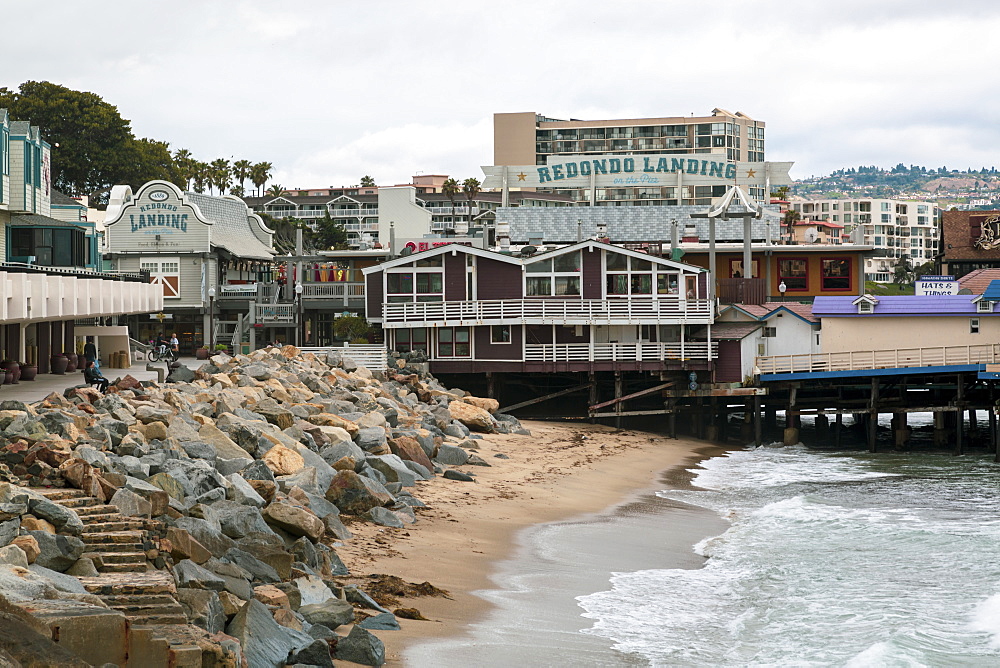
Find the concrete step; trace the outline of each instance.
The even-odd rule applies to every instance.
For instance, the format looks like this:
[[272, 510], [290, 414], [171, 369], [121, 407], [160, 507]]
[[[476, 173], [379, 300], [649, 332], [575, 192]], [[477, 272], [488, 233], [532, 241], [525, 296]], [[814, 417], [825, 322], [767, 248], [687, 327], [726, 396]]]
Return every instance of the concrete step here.
[[145, 562], [141, 563], [105, 563], [97, 569], [101, 573], [121, 574], [128, 573], [143, 573], [148, 571]]
[[78, 513], [78, 515], [83, 522], [85, 526], [93, 524], [104, 524], [116, 522], [133, 521], [141, 523], [141, 518], [129, 518], [122, 515], [116, 509], [112, 512], [96, 512], [88, 514]]
[[143, 523], [139, 520], [124, 520], [114, 521], [96, 522], [84, 525], [83, 533], [102, 533], [139, 530], [143, 528]]
[[138, 544], [144, 542], [145, 536], [144, 532], [140, 530], [127, 530], [125, 531], [101, 532], [90, 532], [82, 534], [81, 538], [85, 544], [91, 545], [98, 544]]
[[144, 563], [146, 559], [145, 551], [132, 551], [130, 552], [119, 552], [103, 553], [101, 556], [102, 561], [106, 564]]
[[78, 511], [81, 509], [97, 505], [103, 505], [97, 498], [88, 496], [80, 496], [76, 497], [69, 497], [58, 499], [51, 498], [49, 499], [65, 507]]
[[147, 595], [164, 594], [171, 595], [177, 592], [172, 574], [168, 571], [154, 571], [142, 573], [109, 573], [94, 577], [82, 577], [78, 578], [88, 591], [102, 596], [115, 595]]
[[102, 555], [140, 552], [145, 553], [145, 548], [144, 544], [138, 543], [88, 543], [85, 550], [89, 554], [98, 554]]
[[98, 505], [76, 507], [72, 508], [81, 518], [85, 522], [87, 522], [89, 518], [95, 515], [100, 515], [109, 514], [120, 515], [117, 507], [109, 504], [96, 504]]
[[75, 488], [30, 488], [32, 492], [42, 495], [51, 500], [56, 501], [79, 498], [83, 497], [88, 498], [94, 498], [88, 497], [80, 490]]

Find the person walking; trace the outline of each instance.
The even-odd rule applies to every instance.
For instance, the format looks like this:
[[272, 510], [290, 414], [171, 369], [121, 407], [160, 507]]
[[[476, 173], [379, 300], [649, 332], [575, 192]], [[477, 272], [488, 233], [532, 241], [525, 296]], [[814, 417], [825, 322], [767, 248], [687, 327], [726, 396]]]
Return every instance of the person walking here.
[[86, 363], [87, 362], [94, 362], [96, 367], [97, 354], [97, 350], [92, 336], [88, 336], [83, 350]]

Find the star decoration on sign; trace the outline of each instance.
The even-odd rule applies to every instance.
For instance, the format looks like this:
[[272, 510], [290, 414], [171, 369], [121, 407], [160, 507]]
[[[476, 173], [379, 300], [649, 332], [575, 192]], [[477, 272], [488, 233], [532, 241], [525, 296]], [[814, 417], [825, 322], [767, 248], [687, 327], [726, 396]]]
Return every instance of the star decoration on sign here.
[[525, 181], [526, 179], [526, 174], [522, 172], [517, 174], [518, 180], [519, 181]]
[[749, 169], [747, 173], [747, 178], [754, 178], [756, 173], [754, 169]]

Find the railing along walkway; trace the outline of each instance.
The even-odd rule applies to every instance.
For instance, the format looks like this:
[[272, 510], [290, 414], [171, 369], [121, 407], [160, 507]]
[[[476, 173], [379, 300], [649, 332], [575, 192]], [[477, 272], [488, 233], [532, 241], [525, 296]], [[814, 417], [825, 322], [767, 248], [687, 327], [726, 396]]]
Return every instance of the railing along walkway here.
[[718, 344], [702, 342], [681, 342], [663, 343], [637, 342], [633, 343], [594, 343], [550, 344], [525, 344], [525, 362], [575, 362], [632, 361], [649, 362], [692, 359], [709, 360], [717, 357]]
[[387, 369], [387, 349], [384, 345], [344, 344], [344, 346], [300, 347], [299, 351], [325, 355], [330, 350], [339, 352], [345, 357], [350, 357], [358, 364], [371, 370], [383, 371]]
[[985, 344], [970, 346], [952, 346], [806, 354], [757, 357], [756, 364], [760, 375], [787, 373], [830, 372], [898, 368], [991, 364], [1000, 362], [1000, 344]]
[[474, 324], [486, 321], [529, 319], [560, 321], [578, 321], [585, 323], [619, 321], [656, 320], [702, 323], [709, 323], [712, 316], [712, 301], [704, 299], [664, 298], [660, 299], [612, 298], [604, 300], [563, 298], [539, 298], [532, 299], [388, 303], [383, 306], [384, 323], [432, 322], [448, 321], [444, 324]]

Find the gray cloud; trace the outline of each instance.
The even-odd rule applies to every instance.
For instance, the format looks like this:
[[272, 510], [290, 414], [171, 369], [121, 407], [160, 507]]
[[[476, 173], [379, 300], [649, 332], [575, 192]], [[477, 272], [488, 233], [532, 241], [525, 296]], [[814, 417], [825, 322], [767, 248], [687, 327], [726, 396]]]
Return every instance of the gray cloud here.
[[354, 184], [362, 174], [372, 174], [381, 183], [401, 183], [418, 171], [470, 176], [492, 160], [492, 113], [499, 111], [537, 111], [554, 117], [602, 118], [705, 114], [718, 106], [766, 121], [768, 158], [797, 161], [792, 175], [801, 177], [859, 164], [918, 164], [963, 167], [993, 164], [998, 112], [992, 83], [999, 50], [1000, 6], [979, 0], [926, 3], [898, 0], [846, 0], [841, 2], [728, 0], [713, 4], [664, 2], [627, 5], [587, 1], [558, 5], [515, 0], [502, 3], [410, 2], [342, 3], [300, 0], [270, 6], [257, 3], [179, 0], [168, 5], [102, 0], [88, 3], [37, 3], [28, 11], [33, 25], [45, 26], [44, 45], [31, 30], [6, 31], [0, 46], [4, 86], [13, 87], [28, 79], [46, 80], [99, 94], [130, 119], [137, 134], [167, 141], [204, 159], [231, 157], [274, 162], [277, 182], [290, 186]]

